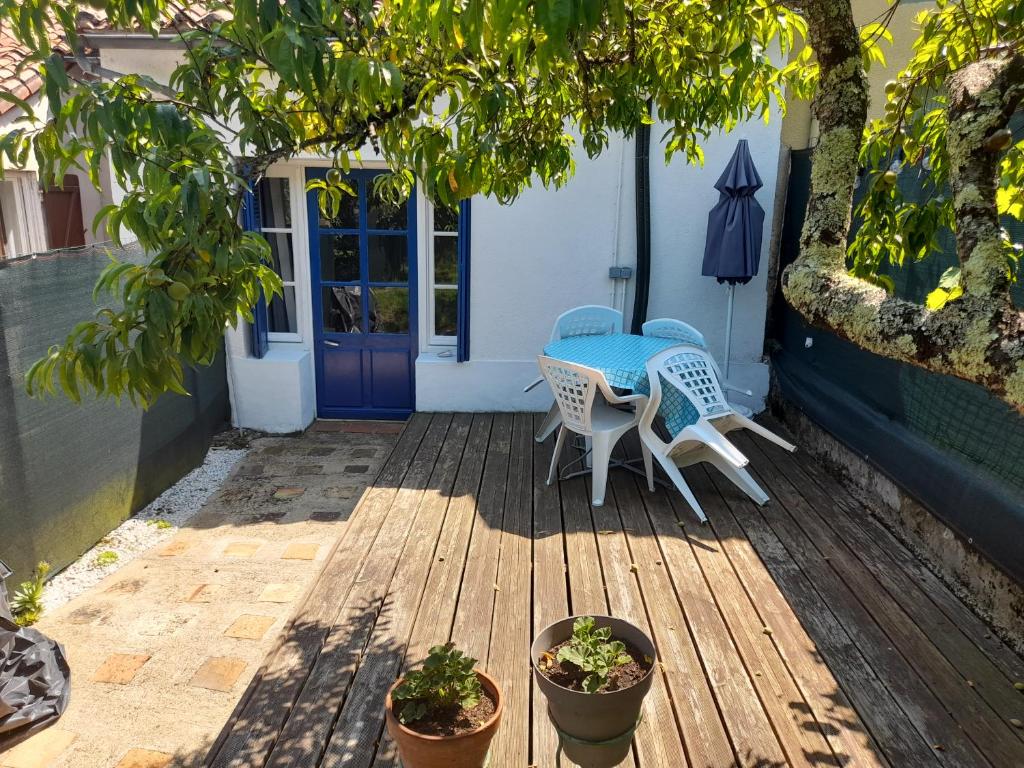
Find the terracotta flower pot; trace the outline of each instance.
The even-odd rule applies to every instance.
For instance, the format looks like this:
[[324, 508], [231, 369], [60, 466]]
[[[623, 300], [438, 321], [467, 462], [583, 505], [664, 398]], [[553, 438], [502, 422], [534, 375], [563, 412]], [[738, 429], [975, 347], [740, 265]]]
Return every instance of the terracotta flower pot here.
[[649, 691], [654, 679], [653, 671], [657, 660], [654, 644], [643, 631], [626, 621], [606, 616], [593, 616], [597, 628], [611, 627], [613, 639], [626, 641], [652, 660], [650, 671], [632, 687], [606, 693], [587, 693], [566, 688], [550, 680], [537, 666], [542, 653], [571, 638], [575, 616], [554, 623], [539, 633], [532, 646], [531, 659], [536, 680], [548, 703], [548, 715], [561, 734], [560, 738], [565, 756], [583, 768], [610, 768], [622, 762], [629, 753], [633, 733], [638, 721], [643, 700]]
[[503, 710], [503, 699], [496, 681], [487, 674], [477, 670], [477, 675], [483, 688], [488, 692], [495, 703], [495, 710], [490, 719], [474, 731], [454, 736], [437, 736], [419, 733], [403, 725], [393, 711], [392, 693], [402, 681], [396, 682], [388, 692], [385, 704], [387, 730], [396, 744], [404, 768], [483, 768], [486, 764], [490, 744], [499, 726]]

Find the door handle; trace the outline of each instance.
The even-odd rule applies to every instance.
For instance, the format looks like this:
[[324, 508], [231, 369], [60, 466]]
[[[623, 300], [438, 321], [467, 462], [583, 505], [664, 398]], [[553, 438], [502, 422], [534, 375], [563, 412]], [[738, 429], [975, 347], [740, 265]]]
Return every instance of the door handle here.
[[338, 342], [324, 339], [324, 344], [329, 347], [336, 348], [337, 348], [341, 346]]

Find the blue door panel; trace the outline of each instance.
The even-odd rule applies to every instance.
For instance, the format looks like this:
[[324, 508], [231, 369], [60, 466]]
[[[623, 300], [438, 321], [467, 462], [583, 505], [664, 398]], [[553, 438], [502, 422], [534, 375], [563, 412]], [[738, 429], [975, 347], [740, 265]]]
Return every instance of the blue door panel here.
[[372, 349], [369, 353], [371, 361], [370, 391], [373, 407], [389, 409], [401, 408], [411, 400], [411, 376], [409, 354], [404, 350], [394, 350]]
[[328, 382], [345, 382], [347, 386], [326, 386], [318, 389], [318, 402], [328, 407], [337, 408], [364, 408], [363, 379], [363, 363], [364, 351], [357, 349], [350, 350], [333, 348], [322, 349], [322, 363], [324, 379]]
[[[417, 349], [417, 280], [415, 203], [412, 195], [404, 210], [373, 200], [373, 178], [383, 171], [359, 170], [350, 172], [349, 179], [359, 195], [347, 198], [337, 219], [325, 222], [320, 215], [317, 192], [309, 191], [308, 199], [318, 416], [326, 418], [406, 418], [415, 408], [414, 372]], [[307, 169], [307, 179], [324, 178], [327, 169]], [[397, 243], [405, 243], [407, 270], [401, 260], [402, 246]], [[321, 257], [321, 247], [332, 249]]]

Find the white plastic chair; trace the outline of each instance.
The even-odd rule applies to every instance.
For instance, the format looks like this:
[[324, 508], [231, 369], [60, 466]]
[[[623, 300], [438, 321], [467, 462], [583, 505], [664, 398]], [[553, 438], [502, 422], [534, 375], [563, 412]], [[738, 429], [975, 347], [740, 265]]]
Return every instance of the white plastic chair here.
[[[746, 417], [734, 411], [725, 398], [714, 371], [713, 362], [707, 352], [695, 346], [679, 346], [662, 351], [648, 361], [647, 368], [650, 385], [650, 403], [642, 417], [638, 428], [642, 443], [647, 447], [703, 523], [708, 520], [679, 469], [705, 460], [718, 469], [757, 504], [762, 505], [770, 499], [745, 469], [748, 459], [724, 436], [732, 430], [746, 428], [790, 451], [795, 451], [795, 446]], [[668, 443], [664, 442], [653, 430], [653, 421], [663, 400], [663, 384], [673, 387], [685, 396], [698, 413], [698, 421], [686, 427]]]
[[[563, 312], [555, 321], [550, 338], [549, 343], [576, 336], [589, 335], [605, 335], [623, 332], [623, 314], [614, 308], [598, 305], [584, 305]], [[556, 403], [552, 405], [535, 435], [536, 442], [542, 442], [557, 429], [560, 423], [559, 411]], [[524, 393], [530, 391], [543, 382], [543, 378], [538, 378], [524, 388]]]
[[[558, 469], [558, 462], [569, 431], [590, 438], [592, 445], [592, 505], [603, 506], [612, 451], [620, 439], [631, 429], [638, 425], [647, 405], [647, 397], [640, 394], [620, 396], [614, 392], [601, 371], [587, 367], [563, 362], [549, 357], [538, 356], [538, 364], [554, 395], [561, 422], [546, 484], [554, 482]], [[645, 469], [649, 489], [654, 491], [653, 462], [651, 451], [643, 445]], [[630, 404], [635, 407], [632, 411], [612, 406]]]
[[708, 346], [704, 337], [698, 330], [691, 325], [682, 321], [670, 318], [660, 318], [645, 322], [642, 326], [642, 336], [676, 339], [682, 343], [694, 345], [707, 351]]
[[549, 342], [553, 342], [566, 338], [587, 335], [605, 335], [623, 332], [623, 316], [621, 312], [613, 308], [600, 305], [583, 305], [564, 312], [557, 318], [553, 327]]
[[[689, 324], [682, 321], [670, 318], [661, 318], [645, 322], [642, 327], [642, 334], [646, 336], [676, 339], [685, 344], [691, 344], [707, 351], [708, 346], [704, 337], [698, 330]], [[753, 397], [753, 391], [739, 387], [725, 380], [716, 361], [709, 354], [709, 358], [722, 389]]]

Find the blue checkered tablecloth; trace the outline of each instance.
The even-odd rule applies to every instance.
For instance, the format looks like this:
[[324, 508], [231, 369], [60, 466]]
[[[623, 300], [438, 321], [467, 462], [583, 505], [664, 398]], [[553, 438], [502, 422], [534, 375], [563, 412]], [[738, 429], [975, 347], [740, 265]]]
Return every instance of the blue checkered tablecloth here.
[[[546, 345], [543, 354], [556, 359], [601, 370], [611, 386], [646, 395], [651, 393], [645, 364], [651, 357], [667, 348], [680, 345], [680, 341], [676, 339], [620, 334], [569, 337]], [[673, 387], [663, 385], [659, 411], [670, 433], [675, 436], [685, 427], [698, 421], [698, 413], [688, 399]]]

